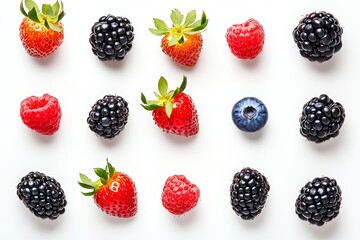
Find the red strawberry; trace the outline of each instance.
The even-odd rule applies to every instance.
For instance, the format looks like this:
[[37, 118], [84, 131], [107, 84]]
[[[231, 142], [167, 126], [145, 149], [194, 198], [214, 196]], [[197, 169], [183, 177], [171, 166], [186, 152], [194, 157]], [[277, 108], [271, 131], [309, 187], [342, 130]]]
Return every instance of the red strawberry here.
[[32, 96], [25, 99], [21, 102], [20, 109], [20, 114], [21, 118], [25, 125], [31, 129], [36, 131], [44, 135], [52, 135], [58, 130], [60, 126], [60, 122], [62, 114], [58, 99], [48, 94], [45, 94], [41, 97]]
[[[56, 1], [56, 3], [51, 6], [50, 4], [42, 4], [42, 13], [34, 1], [30, 0], [25, 0], [21, 2], [20, 9], [25, 17], [22, 22], [20, 26], [20, 38], [26, 50], [31, 56], [40, 58], [45, 57], [52, 53], [62, 44], [64, 36], [64, 32], [62, 24], [60, 21], [64, 16], [65, 14], [63, 10], [63, 3], [60, 1]], [[29, 11], [27, 13], [24, 8], [23, 2]]]
[[174, 9], [170, 17], [173, 24], [171, 28], [166, 25], [164, 21], [154, 18], [154, 24], [157, 29], [149, 28], [150, 32], [158, 36], [163, 36], [161, 43], [161, 47], [163, 52], [169, 56], [174, 60], [179, 63], [186, 66], [193, 66], [197, 63], [202, 47], [203, 39], [202, 41], [201, 31], [205, 29], [208, 23], [208, 20], [204, 12], [202, 14], [201, 20], [196, 21], [196, 11], [194, 10], [190, 11], [187, 15], [183, 23], [184, 16], [178, 9]]
[[126, 174], [121, 172], [117, 172], [113, 166], [107, 161], [106, 169], [98, 168], [94, 168], [96, 175], [100, 177], [96, 182], [92, 182], [88, 177], [83, 174], [80, 174], [81, 182], [78, 182], [82, 188], [93, 190], [89, 192], [83, 193], [83, 195], [88, 196], [93, 196], [95, 202], [98, 207], [104, 212], [109, 215], [118, 217], [123, 218], [128, 218], [134, 216], [137, 212], [137, 194], [135, 184], [131, 178]]
[[241, 59], [254, 59], [262, 51], [264, 43], [265, 34], [262, 26], [256, 19], [250, 19], [244, 23], [240, 24], [235, 24], [228, 28], [226, 35], [226, 39], [232, 53], [237, 57]]
[[155, 122], [163, 131], [174, 134], [184, 136], [189, 136], [197, 134], [199, 130], [199, 125], [197, 111], [191, 97], [184, 93], [183, 92], [186, 87], [187, 79], [184, 75], [183, 81], [180, 87], [173, 91], [168, 92], [168, 84], [165, 78], [161, 77], [158, 83], [159, 94], [155, 93], [158, 100], [155, 101], [151, 100], [148, 101], [144, 95], [145, 94], [141, 94], [142, 106], [147, 110], [152, 111], [153, 118]]
[[181, 175], [173, 175], [167, 179], [163, 188], [162, 197], [162, 203], [165, 208], [171, 213], [175, 215], [180, 215], [185, 213], [189, 211], [197, 205], [200, 195], [200, 191], [198, 187], [194, 184], [189, 181], [185, 176]]

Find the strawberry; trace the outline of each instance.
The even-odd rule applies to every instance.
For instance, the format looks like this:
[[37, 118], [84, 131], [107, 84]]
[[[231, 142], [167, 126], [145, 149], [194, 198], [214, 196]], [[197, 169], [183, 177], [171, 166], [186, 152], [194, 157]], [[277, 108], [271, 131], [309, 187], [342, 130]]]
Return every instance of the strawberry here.
[[197, 62], [199, 58], [202, 47], [203, 42], [201, 34], [202, 30], [206, 28], [208, 21], [204, 12], [202, 14], [201, 20], [196, 21], [196, 11], [194, 10], [190, 11], [187, 15], [184, 22], [184, 15], [177, 9], [173, 9], [170, 17], [173, 24], [171, 28], [167, 26], [165, 22], [159, 19], [154, 18], [154, 24], [157, 29], [151, 28], [149, 29], [151, 33], [158, 36], [162, 36], [161, 47], [163, 52], [172, 58], [172, 59], [181, 64], [189, 67], [194, 66]]
[[143, 93], [141, 93], [142, 106], [147, 110], [152, 111], [153, 118], [155, 122], [163, 131], [174, 134], [182, 136], [191, 136], [197, 134], [199, 130], [199, 125], [197, 111], [191, 97], [183, 92], [186, 87], [187, 79], [184, 75], [183, 81], [180, 87], [173, 91], [168, 91], [168, 83], [164, 77], [160, 77], [158, 84], [159, 94], [155, 93], [155, 96], [159, 99], [155, 101], [153, 100], [147, 100]]
[[30, 96], [23, 100], [20, 105], [20, 115], [23, 123], [31, 129], [41, 134], [46, 135], [51, 135], [58, 131], [62, 114], [60, 106], [58, 99], [48, 94], [44, 94], [44, 95], [40, 97], [34, 96]]
[[175, 215], [180, 215], [185, 213], [189, 211], [197, 205], [200, 195], [200, 191], [198, 187], [194, 184], [189, 181], [184, 175], [173, 175], [167, 179], [163, 188], [162, 197], [161, 196], [163, 206], [171, 213]]
[[235, 24], [228, 28], [226, 35], [226, 39], [229, 47], [231, 51], [234, 55], [240, 59], [252, 59], [256, 58], [263, 48], [265, 35], [262, 25], [256, 20], [251, 18], [244, 23], [240, 24]]
[[95, 202], [99, 209], [100, 209], [107, 214], [118, 217], [123, 218], [128, 218], [134, 216], [137, 212], [137, 194], [135, 184], [131, 178], [126, 174], [121, 172], [117, 172], [113, 166], [107, 161], [106, 169], [100, 168], [93, 168], [96, 175], [100, 177], [96, 182], [92, 182], [86, 175], [80, 174], [81, 182], [78, 182], [80, 186], [86, 189], [90, 189], [90, 192], [83, 193], [83, 195], [88, 196], [93, 196]]
[[[54, 52], [63, 42], [64, 34], [63, 26], [60, 20], [64, 17], [63, 4], [61, 1], [57, 1], [52, 6], [49, 4], [42, 4], [42, 12], [33, 0], [23, 0], [20, 5], [20, 10], [25, 17], [20, 25], [20, 38], [24, 47], [28, 54], [34, 57], [42, 58], [47, 56]], [[24, 4], [29, 11], [27, 13], [24, 8]]]

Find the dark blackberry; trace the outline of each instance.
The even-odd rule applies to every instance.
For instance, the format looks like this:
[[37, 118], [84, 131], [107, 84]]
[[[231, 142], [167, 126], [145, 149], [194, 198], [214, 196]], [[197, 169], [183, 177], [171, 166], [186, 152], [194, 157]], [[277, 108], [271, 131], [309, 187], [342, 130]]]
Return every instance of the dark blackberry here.
[[90, 129], [94, 132], [99, 136], [107, 139], [111, 139], [120, 133], [124, 128], [127, 122], [128, 117], [129, 113], [128, 104], [122, 97], [118, 96], [111, 95], [107, 95], [100, 99], [93, 105], [91, 110], [87, 119]]
[[321, 226], [325, 223], [330, 221], [336, 217], [339, 213], [342, 198], [341, 195], [341, 190], [337, 183], [335, 179], [331, 179], [327, 177], [319, 177], [309, 182], [300, 190], [300, 194], [297, 199], [295, 205], [296, 209], [296, 213], [299, 217], [301, 219], [315, 225]]
[[245, 168], [238, 172], [233, 176], [233, 181], [230, 187], [231, 204], [234, 211], [238, 215], [245, 220], [250, 220], [254, 219], [258, 215], [259, 215], [265, 204], [270, 187], [265, 176], [264, 176], [256, 170], [249, 168]]
[[339, 135], [339, 131], [343, 124], [345, 119], [345, 111], [343, 107], [340, 103], [336, 102], [329, 98], [326, 94], [323, 94], [318, 97], [313, 98], [303, 106], [302, 116], [300, 118], [300, 133], [309, 140], [314, 142], [319, 143], [323, 142], [331, 138], [334, 138]]
[[342, 46], [342, 42], [341, 38], [343, 33], [343, 30], [338, 21], [332, 14], [324, 11], [319, 12], [315, 12], [308, 14], [302, 19], [300, 20], [298, 25], [293, 31], [293, 37], [295, 42], [300, 50], [300, 54], [304, 57], [311, 61], [323, 62], [328, 60], [332, 57], [334, 53], [338, 52]]
[[103, 16], [93, 25], [89, 40], [92, 47], [93, 52], [100, 60], [105, 61], [115, 60], [118, 61], [123, 60], [126, 54], [131, 50], [134, 37], [134, 29], [130, 22], [128, 18], [122, 17], [116, 17], [112, 15]]
[[17, 194], [21, 201], [22, 200], [26, 207], [36, 216], [40, 218], [44, 219], [48, 218], [53, 220], [55, 219], [65, 212], [65, 207], [67, 203], [64, 192], [59, 182], [52, 178], [42, 173], [38, 172], [31, 172], [24, 176], [21, 180], [17, 187]]

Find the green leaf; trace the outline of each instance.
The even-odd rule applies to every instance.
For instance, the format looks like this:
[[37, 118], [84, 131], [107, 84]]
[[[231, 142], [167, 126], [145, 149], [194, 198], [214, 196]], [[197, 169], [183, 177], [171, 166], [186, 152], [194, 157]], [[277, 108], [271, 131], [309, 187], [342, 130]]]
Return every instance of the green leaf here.
[[154, 92], [154, 94], [159, 100], [161, 97], [158, 93]]
[[53, 13], [52, 8], [50, 4], [43, 4], [42, 7], [42, 13], [45, 15], [49, 15], [49, 16], [53, 15]]
[[184, 25], [187, 26], [191, 24], [195, 21], [196, 17], [196, 12], [197, 11], [194, 10], [190, 11], [187, 15], [185, 19], [185, 21]]
[[153, 34], [157, 36], [161, 36], [166, 34], [167, 32], [168, 34], [168, 31], [164, 31], [156, 29], [149, 28], [149, 31]]
[[48, 22], [46, 18], [44, 18], [44, 26], [49, 29], [50, 29], [50, 27]]
[[86, 192], [88, 193], [83, 192], [81, 193], [85, 196], [92, 196], [96, 193], [93, 191], [91, 192]]
[[108, 179], [108, 174], [104, 169], [100, 168], [94, 168], [94, 172], [97, 173], [95, 174], [101, 178]]
[[21, 1], [20, 5], [20, 9], [21, 13], [25, 16], [29, 16], [28, 15], [25, 10], [23, 5], [23, 1]]
[[192, 24], [186, 27], [188, 28], [193, 29], [191, 28], [199, 27], [201, 24], [201, 20], [198, 20]]
[[28, 16], [31, 20], [35, 22], [40, 23], [40, 20], [39, 19], [35, 8], [33, 8], [29, 11]]
[[53, 30], [53, 31], [60, 32], [63, 30], [56, 25], [51, 22], [48, 22], [49, 28]]
[[141, 99], [142, 103], [147, 104], [147, 100], [144, 94], [142, 92], [141, 95]]
[[141, 105], [145, 110], [152, 111], [156, 109], [158, 109], [162, 107], [162, 106], [157, 105], [153, 104], [147, 105], [142, 105], [141, 103]]
[[92, 183], [91, 179], [90, 179], [85, 175], [80, 173], [80, 178], [83, 183], [88, 184]]
[[107, 180], [103, 178], [100, 178], [101, 183], [104, 185], [107, 183]]
[[161, 76], [158, 82], [158, 88], [159, 92], [161, 95], [162, 96], [166, 96], [166, 95], [168, 91], [168, 84], [165, 78]]
[[176, 44], [180, 42], [180, 40], [184, 37], [181, 35], [173, 35], [170, 41], [169, 42], [169, 46], [175, 45]]
[[52, 7], [52, 11], [55, 16], [57, 16], [59, 13], [60, 9], [60, 5], [58, 1], [57, 1], [52, 5], [51, 9]]
[[94, 186], [90, 185], [80, 182], [77, 183], [82, 187], [86, 189], [94, 189]]
[[178, 9], [174, 9], [171, 14], [170, 17], [172, 21], [174, 26], [177, 27], [175, 26], [180, 26], [182, 22], [184, 17]]
[[187, 77], [185, 76], [183, 76], [183, 80], [181, 85], [179, 89], [181, 93], [182, 92], [185, 90], [187, 83]]
[[114, 167], [108, 162], [108, 158], [107, 160], [107, 164], [106, 168], [107, 168], [109, 174], [109, 178], [110, 178], [114, 175], [116, 171]]
[[57, 20], [56, 23], [61, 21], [65, 15], [64, 11], [62, 11], [59, 15]]
[[41, 14], [40, 10], [36, 3], [34, 1], [30, 0], [25, 0], [24, 2], [26, 7], [27, 7], [28, 10], [32, 10], [34, 7], [37, 14]]
[[161, 20], [156, 18], [152, 19], [154, 20], [154, 24], [156, 28], [157, 29], [163, 31], [167, 31], [167, 33], [170, 29], [163, 20]]
[[202, 14], [201, 22], [200, 26], [194, 27], [193, 26], [192, 31], [199, 31], [205, 29], [208, 24], [208, 18], [207, 20], [206, 16], [204, 11]]
[[169, 118], [170, 118], [172, 113], [173, 105], [171, 101], [168, 101], [166, 104], [165, 108], [166, 114], [168, 117]]

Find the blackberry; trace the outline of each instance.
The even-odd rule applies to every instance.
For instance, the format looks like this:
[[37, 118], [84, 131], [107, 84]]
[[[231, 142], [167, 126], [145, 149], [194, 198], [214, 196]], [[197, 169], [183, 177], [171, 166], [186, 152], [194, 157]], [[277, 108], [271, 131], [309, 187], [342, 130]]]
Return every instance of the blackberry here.
[[65, 207], [67, 203], [64, 192], [59, 182], [58, 182], [53, 178], [48, 176], [43, 173], [37, 172], [31, 172], [24, 176], [21, 180], [17, 187], [17, 194], [20, 200], [22, 200], [26, 207], [36, 216], [40, 218], [44, 219], [48, 218], [53, 220], [57, 218], [65, 212]]
[[256, 170], [249, 168], [245, 168], [238, 172], [233, 176], [233, 181], [230, 187], [231, 204], [234, 211], [238, 215], [245, 220], [250, 220], [254, 219], [258, 215], [259, 215], [265, 204], [270, 187], [265, 176], [264, 176]]
[[315, 12], [308, 14], [302, 19], [300, 20], [298, 25], [293, 31], [293, 37], [295, 42], [300, 50], [300, 54], [304, 57], [311, 61], [323, 62], [328, 60], [332, 57], [334, 53], [338, 52], [342, 46], [342, 42], [341, 38], [343, 33], [343, 30], [338, 21], [332, 14], [327, 12], [322, 11], [320, 12]]
[[309, 140], [314, 142], [319, 143], [323, 142], [331, 138], [334, 138], [339, 135], [339, 131], [343, 124], [345, 119], [345, 111], [343, 107], [340, 103], [336, 102], [329, 98], [326, 94], [323, 94], [318, 97], [313, 98], [303, 106], [302, 116], [300, 118], [300, 133]]
[[327, 177], [319, 177], [309, 182], [300, 190], [300, 194], [297, 199], [295, 205], [296, 209], [296, 213], [299, 217], [301, 219], [315, 225], [321, 226], [325, 223], [330, 221], [338, 216], [342, 199], [341, 194], [341, 190], [337, 183], [335, 179], [331, 179]]
[[128, 104], [122, 97], [113, 95], [107, 95], [100, 99], [93, 105], [91, 110], [87, 119], [90, 129], [94, 132], [99, 136], [107, 139], [111, 139], [120, 133], [124, 128], [127, 122], [128, 117], [129, 113]]
[[92, 47], [93, 52], [100, 60], [105, 61], [115, 60], [118, 61], [123, 60], [126, 54], [131, 50], [134, 37], [134, 29], [130, 22], [128, 18], [122, 17], [116, 17], [112, 15], [103, 16], [93, 25], [89, 40]]

